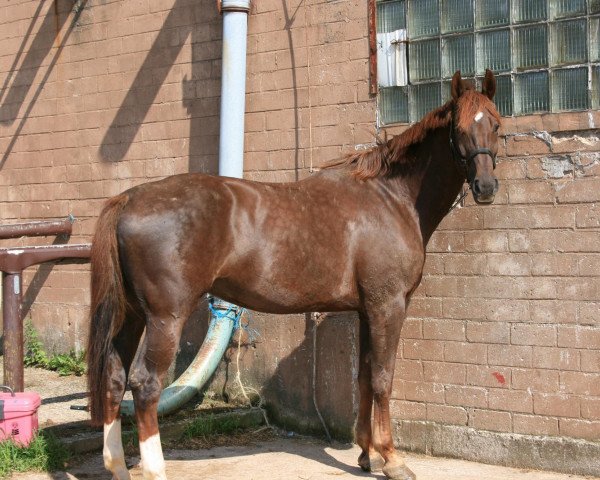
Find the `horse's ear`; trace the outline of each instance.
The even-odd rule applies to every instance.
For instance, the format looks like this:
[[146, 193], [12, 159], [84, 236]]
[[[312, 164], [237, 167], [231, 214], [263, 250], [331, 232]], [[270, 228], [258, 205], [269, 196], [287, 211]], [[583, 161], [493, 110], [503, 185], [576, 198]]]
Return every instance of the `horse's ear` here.
[[491, 101], [495, 95], [496, 89], [496, 81], [495, 77], [493, 73], [490, 69], [486, 69], [485, 75], [482, 86], [482, 93], [487, 96]]
[[452, 78], [451, 85], [451, 94], [452, 97], [456, 102], [463, 92], [463, 85], [460, 70], [457, 70]]

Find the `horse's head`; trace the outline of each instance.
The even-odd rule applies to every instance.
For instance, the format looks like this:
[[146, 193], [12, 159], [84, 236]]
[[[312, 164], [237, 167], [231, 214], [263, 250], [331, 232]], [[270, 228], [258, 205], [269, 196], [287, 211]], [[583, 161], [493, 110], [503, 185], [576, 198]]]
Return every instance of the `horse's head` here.
[[456, 72], [452, 78], [451, 89], [453, 101], [452, 119], [450, 131], [450, 142], [453, 155], [459, 164], [460, 168], [464, 170], [475, 200], [479, 203], [492, 203], [498, 188], [498, 181], [494, 173], [498, 143], [498, 130], [500, 126], [500, 117], [492, 100], [496, 89], [496, 82], [493, 74], [490, 70], [486, 70], [481, 93], [474, 90], [472, 85], [462, 81], [460, 71]]

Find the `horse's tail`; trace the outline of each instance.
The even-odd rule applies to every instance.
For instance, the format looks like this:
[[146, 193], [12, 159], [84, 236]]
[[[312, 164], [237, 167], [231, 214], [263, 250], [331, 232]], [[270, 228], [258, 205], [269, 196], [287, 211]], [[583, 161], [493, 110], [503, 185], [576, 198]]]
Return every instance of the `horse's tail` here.
[[120, 262], [117, 235], [117, 224], [120, 214], [128, 199], [127, 194], [121, 194], [108, 200], [99, 217], [91, 249], [91, 291], [90, 322], [87, 351], [88, 388], [90, 397], [89, 405], [92, 425], [102, 426], [106, 399], [107, 371], [107, 359], [113, 347], [111, 342], [123, 326], [126, 309], [126, 299]]

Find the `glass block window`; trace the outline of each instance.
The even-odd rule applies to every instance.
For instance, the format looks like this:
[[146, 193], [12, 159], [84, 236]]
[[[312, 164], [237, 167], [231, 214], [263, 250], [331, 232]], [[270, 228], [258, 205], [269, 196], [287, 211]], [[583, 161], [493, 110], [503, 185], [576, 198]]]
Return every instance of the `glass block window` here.
[[377, 0], [377, 34], [403, 30], [405, 82], [401, 86], [381, 87], [378, 102], [380, 124], [416, 122], [427, 112], [450, 99], [450, 79], [456, 70], [460, 70], [463, 77], [474, 79], [479, 85], [486, 68], [493, 70], [497, 80], [496, 105], [503, 116], [549, 112], [600, 109], [600, 0]]

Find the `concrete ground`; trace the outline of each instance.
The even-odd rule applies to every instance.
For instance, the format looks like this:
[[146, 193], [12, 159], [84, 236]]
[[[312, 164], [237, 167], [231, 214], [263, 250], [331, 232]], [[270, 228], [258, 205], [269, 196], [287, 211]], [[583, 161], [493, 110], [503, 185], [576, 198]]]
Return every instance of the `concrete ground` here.
[[[373, 474], [361, 472], [356, 463], [359, 451], [357, 446], [339, 444], [331, 446], [318, 440], [294, 437], [288, 438], [276, 438], [272, 440], [254, 442], [249, 446], [224, 446], [207, 449], [187, 450], [166, 450], [167, 474], [171, 480], [201, 479], [206, 480], [317, 480], [340, 478], [347, 479], [369, 478], [381, 480], [385, 478], [382, 473]], [[71, 406], [81, 407], [87, 403], [85, 377], [60, 377], [54, 372], [28, 368], [25, 373], [26, 389], [39, 392], [43, 402], [39, 410], [40, 427], [79, 425], [89, 417], [86, 411], [72, 410]], [[547, 472], [514, 469], [463, 461], [408, 454], [406, 458], [407, 465], [417, 474], [418, 480], [579, 480], [593, 478]], [[10, 478], [31, 480], [98, 479], [110, 479], [103, 466], [101, 451], [85, 455], [75, 466], [67, 468], [66, 472], [17, 474]], [[129, 457], [128, 461], [134, 479], [142, 479], [139, 457]]]
[[[360, 450], [357, 446], [339, 445], [331, 447], [316, 440], [287, 438], [259, 443], [253, 446], [218, 447], [207, 450], [169, 450], [165, 452], [168, 478], [175, 480], [317, 480], [342, 478], [347, 479], [385, 479], [382, 473], [373, 474], [362, 472], [355, 464]], [[416, 474], [418, 480], [582, 480], [586, 477], [535, 471], [530, 471], [499, 467], [463, 461], [429, 457], [411, 454], [406, 457], [407, 464]], [[11, 478], [20, 480], [107, 479], [111, 478], [103, 469], [101, 453], [89, 456], [85, 462], [63, 473], [45, 474], [19, 474]], [[131, 469], [132, 479], [142, 479], [142, 474], [138, 465]], [[139, 462], [139, 457], [127, 459], [134, 463]]]

